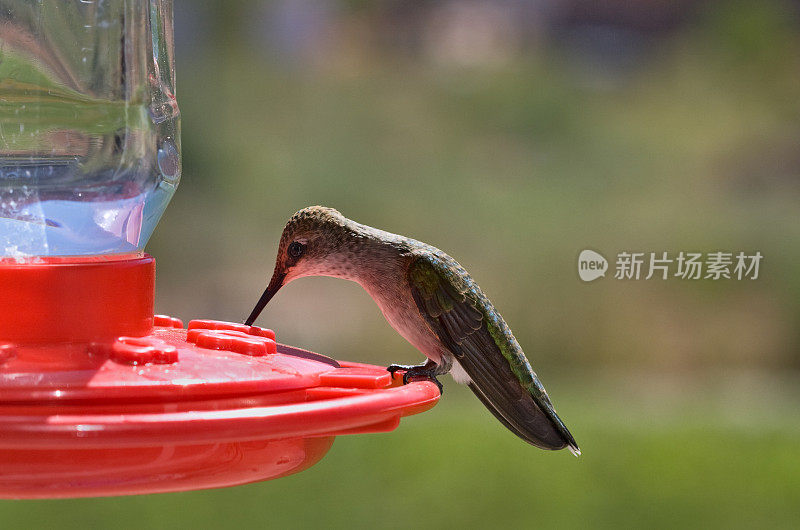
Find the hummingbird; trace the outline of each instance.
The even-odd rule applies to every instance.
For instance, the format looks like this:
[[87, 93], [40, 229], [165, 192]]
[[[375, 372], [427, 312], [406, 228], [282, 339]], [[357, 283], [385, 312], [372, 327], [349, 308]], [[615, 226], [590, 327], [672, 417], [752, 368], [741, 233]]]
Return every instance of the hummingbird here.
[[578, 457], [580, 449], [554, 408], [546, 391], [507, 324], [477, 284], [459, 263], [441, 250], [419, 241], [364, 225], [348, 219], [335, 209], [312, 205], [297, 212], [288, 221], [281, 235], [275, 267], [270, 281], [245, 323], [250, 326], [281, 287], [298, 278], [312, 276], [329, 276], [353, 281], [361, 285], [378, 305], [389, 324], [410, 343], [426, 356], [427, 360], [419, 365], [391, 365], [386, 369], [392, 373], [403, 370], [403, 384], [422, 378], [432, 380], [443, 391], [437, 376], [450, 373], [457, 382], [466, 384], [502, 424], [523, 440], [539, 448], [553, 450], [567, 448]]

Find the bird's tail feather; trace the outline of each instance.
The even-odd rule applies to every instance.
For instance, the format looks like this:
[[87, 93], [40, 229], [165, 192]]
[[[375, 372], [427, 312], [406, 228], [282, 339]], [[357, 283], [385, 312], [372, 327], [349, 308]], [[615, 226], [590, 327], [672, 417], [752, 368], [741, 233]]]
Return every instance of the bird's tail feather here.
[[545, 391], [534, 377], [535, 393], [524, 388], [505, 360], [500, 356], [465, 355], [455, 360], [470, 378], [469, 387], [489, 410], [510, 430], [527, 442], [539, 448], [555, 450], [569, 447], [573, 454], [580, 455], [580, 450], [573, 437], [553, 408]]
[[567, 447], [574, 456], [580, 456], [581, 452], [575, 440], [563, 424], [559, 425], [549, 419], [545, 414], [532, 400], [523, 399], [528, 403], [520, 402], [515, 403], [507, 402], [497, 405], [491, 400], [472, 382], [468, 386], [480, 400], [504, 426], [526, 442], [543, 449], [557, 450]]

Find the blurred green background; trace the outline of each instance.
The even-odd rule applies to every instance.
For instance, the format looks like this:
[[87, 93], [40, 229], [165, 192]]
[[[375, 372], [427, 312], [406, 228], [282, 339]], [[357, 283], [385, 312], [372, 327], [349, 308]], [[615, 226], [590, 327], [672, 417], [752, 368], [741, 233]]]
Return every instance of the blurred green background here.
[[[175, 1], [178, 93], [182, 113], [184, 180], [147, 249], [158, 259], [157, 311], [182, 318], [243, 319], [267, 284], [283, 224], [295, 210], [314, 203], [332, 206], [361, 222], [424, 240], [447, 251], [467, 267], [508, 321], [582, 448], [582, 458], [532, 449], [501, 427], [467, 390], [445, 377], [445, 395], [434, 410], [407, 419], [391, 434], [339, 437], [325, 460], [306, 472], [276, 481], [222, 490], [124, 498], [0, 503], [0, 520], [6, 528], [503, 527], [796, 528], [800, 519], [800, 275], [800, 31], [797, 2], [449, 1]], [[277, 330], [280, 340], [344, 359], [381, 364], [419, 361], [423, 357], [390, 328], [368, 296], [355, 284], [329, 279], [303, 279], [283, 289], [258, 322]], [[612, 260], [620, 252], [761, 252], [764, 257], [757, 281], [617, 280], [611, 275], [587, 285], [576, 276], [577, 254], [588, 247]]]

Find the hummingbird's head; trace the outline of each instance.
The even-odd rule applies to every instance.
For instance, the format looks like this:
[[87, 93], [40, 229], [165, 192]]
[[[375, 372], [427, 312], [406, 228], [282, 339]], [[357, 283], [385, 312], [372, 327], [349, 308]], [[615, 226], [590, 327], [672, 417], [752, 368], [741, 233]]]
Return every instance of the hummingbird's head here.
[[351, 273], [354, 254], [353, 246], [360, 237], [354, 230], [356, 224], [346, 218], [335, 209], [319, 206], [311, 206], [296, 212], [288, 221], [281, 236], [274, 271], [270, 283], [245, 323], [250, 326], [269, 301], [281, 287], [298, 278], [308, 276], [332, 276], [351, 279]]

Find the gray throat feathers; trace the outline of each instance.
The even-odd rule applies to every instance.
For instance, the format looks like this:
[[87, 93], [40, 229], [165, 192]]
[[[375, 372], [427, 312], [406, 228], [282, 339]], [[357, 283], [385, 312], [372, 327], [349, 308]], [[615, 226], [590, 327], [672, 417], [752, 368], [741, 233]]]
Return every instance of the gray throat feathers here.
[[355, 257], [360, 260], [357, 277], [352, 279], [363, 287], [378, 305], [389, 324], [403, 337], [431, 360], [442, 366], [443, 374], [450, 369], [450, 355], [419, 311], [413, 297], [407, 276], [408, 267], [418, 254], [432, 248], [418, 241], [361, 225], [356, 228], [365, 228], [360, 244], [363, 245]]
[[386, 297], [388, 291], [403, 291], [407, 284], [406, 275], [408, 267], [413, 257], [411, 253], [415, 242], [408, 238], [355, 223], [345, 227], [351, 232], [339, 256], [334, 257], [343, 278], [358, 282], [373, 298], [380, 299]]

